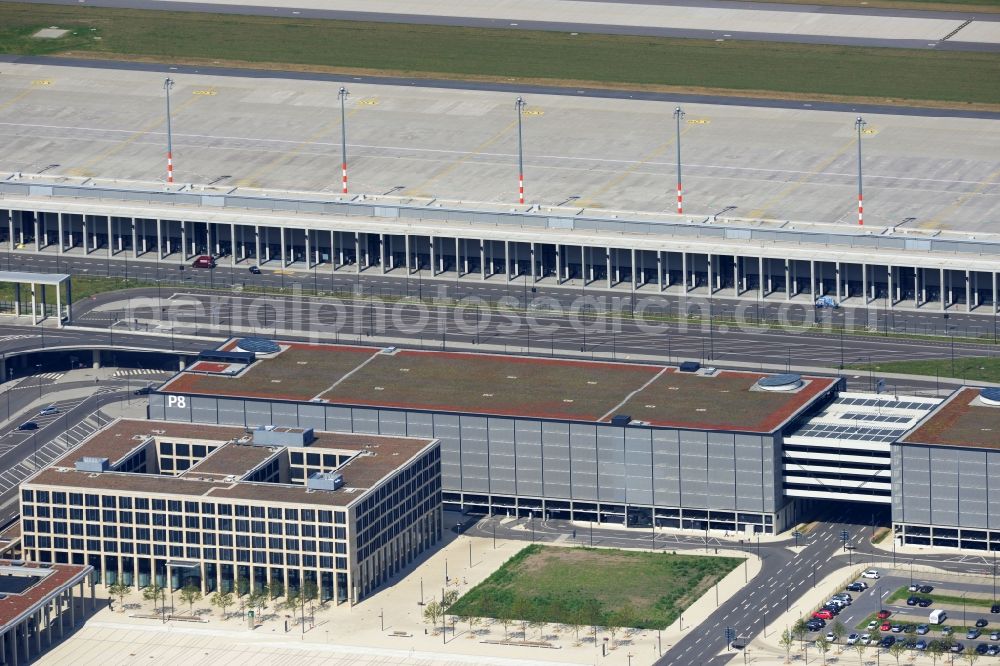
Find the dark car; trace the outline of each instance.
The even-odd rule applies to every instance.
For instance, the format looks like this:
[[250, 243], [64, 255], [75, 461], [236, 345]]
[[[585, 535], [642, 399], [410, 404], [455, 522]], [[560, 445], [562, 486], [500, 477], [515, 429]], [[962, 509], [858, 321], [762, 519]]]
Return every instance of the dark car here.
[[248, 269], [251, 274], [257, 275], [261, 274], [261, 269], [258, 267], [260, 266], [252, 265]]
[[916, 629], [915, 625], [911, 624], [907, 624], [903, 626], [903, 633], [910, 634], [915, 633]]
[[19, 431], [32, 431], [38, 429], [38, 424], [33, 421], [27, 421], [18, 426], [17, 429]]
[[153, 386], [147, 386], [139, 388], [134, 391], [134, 395], [146, 395], [150, 394], [153, 390]]
[[956, 654], [960, 653], [964, 651], [964, 646], [961, 642], [956, 642], [951, 645], [950, 650], [951, 652]]
[[924, 608], [929, 607], [933, 602], [932, 598], [924, 597], [919, 600], [917, 604], [919, 607]]
[[882, 639], [881, 643], [881, 647], [885, 648], [889, 648], [893, 646], [896, 642], [896, 638], [892, 636], [887, 636]]
[[986, 627], [987, 626], [989, 622], [984, 618], [978, 618], [975, 623], [975, 627], [980, 628]]
[[921, 594], [929, 594], [934, 590], [933, 586], [924, 584], [926, 585], [924, 585], [920, 586], [918, 590]]
[[918, 650], [923, 651], [928, 648], [928, 644], [926, 640], [921, 639], [914, 644], [914, 648]]
[[1000, 604], [994, 604], [991, 608], [990, 612], [994, 614], [996, 614], [1000, 613]]
[[981, 643], [976, 646], [975, 652], [980, 655], [986, 655], [988, 649], [988, 645], [984, 643]]
[[915, 596], [911, 596], [907, 599], [906, 604], [909, 606], [915, 606], [920, 600], [920, 598]]
[[851, 592], [863, 592], [865, 588], [858, 583], [852, 583], [847, 585], [845, 589]]
[[991, 656], [995, 656], [1000, 655], [1000, 646], [994, 644], [988, 645], [987, 650], [987, 654]]

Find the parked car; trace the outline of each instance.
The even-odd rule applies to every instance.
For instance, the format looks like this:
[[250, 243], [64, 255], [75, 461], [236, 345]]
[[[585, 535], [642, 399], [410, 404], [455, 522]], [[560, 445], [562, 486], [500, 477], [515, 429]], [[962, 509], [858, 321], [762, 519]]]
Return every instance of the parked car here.
[[945, 637], [949, 637], [953, 635], [954, 631], [953, 627], [946, 626], [941, 629], [941, 634]]
[[976, 628], [982, 628], [987, 626], [989, 622], [984, 618], [980, 618], [976, 620], [975, 625]]
[[150, 394], [153, 390], [154, 386], [144, 386], [146, 387], [141, 387], [132, 392], [136, 395], [146, 395]]
[[924, 608], [929, 607], [933, 602], [932, 598], [924, 597], [920, 598], [917, 604], [919, 607]]
[[922, 594], [929, 594], [933, 591], [934, 587], [926, 584], [919, 587], [918, 592]]
[[879, 630], [882, 632], [887, 632], [891, 630], [892, 629], [892, 625], [888, 622], [884, 622], [879, 626]]
[[888, 649], [892, 647], [896, 643], [896, 638], [892, 636], [887, 636], [882, 639], [881, 643], [881, 647]]
[[27, 421], [18, 426], [17, 429], [19, 431], [32, 431], [38, 429], [38, 424], [33, 421]]
[[916, 635], [926, 635], [929, 631], [929, 626], [925, 624], [921, 624], [916, 627]]
[[44, 416], [58, 414], [60, 411], [58, 407], [54, 406], [49, 406], [40, 410], [38, 414], [40, 416]]
[[884, 609], [878, 610], [877, 617], [879, 619], [885, 619], [889, 618], [892, 614], [890, 610]]
[[207, 255], [201, 255], [196, 258], [192, 263], [192, 267], [199, 268], [216, 268], [216, 263], [214, 257]]
[[903, 631], [903, 625], [899, 624], [893, 624], [895, 625], [891, 625], [891, 629], [890, 629], [892, 633], [902, 633]]
[[905, 603], [909, 606], [916, 606], [919, 601], [920, 601], [919, 597], [913, 596], [909, 596]]
[[878, 628], [879, 624], [880, 623], [876, 620], [872, 620], [867, 624], [866, 629], [868, 631], [872, 631]]
[[976, 639], [981, 635], [981, 631], [977, 628], [973, 628], [968, 630], [966, 637], [967, 640], [972, 640]]
[[914, 644], [914, 648], [917, 650], [923, 651], [927, 649], [928, 645], [927, 640], [921, 639]]
[[822, 609], [812, 614], [814, 618], [826, 620], [833, 620], [833, 615], [828, 609]]
[[903, 633], [910, 634], [914, 633], [916, 629], [916, 627], [912, 624], [907, 624], [903, 626]]
[[832, 631], [827, 633], [825, 638], [828, 642], [832, 643], [836, 642], [836, 636]]
[[950, 652], [957, 654], [964, 652], [964, 645], [959, 642], [954, 642], [950, 648]]
[[911, 583], [908, 587], [908, 591], [911, 592], [916, 592], [920, 589], [920, 584], [918, 583]]
[[255, 275], [259, 275], [261, 274], [261, 270], [258, 265], [257, 267], [256, 265], [251, 265], [248, 270], [250, 271], [248, 272]]
[[988, 645], [984, 643], [980, 643], [980, 644], [976, 646], [975, 652], [980, 655], [986, 655], [988, 649]]
[[991, 656], [995, 656], [1000, 655], [1000, 645], [994, 645], [988, 645], [986, 654]]
[[1000, 640], [1000, 631], [992, 631], [990, 635], [990, 640], [994, 640], [995, 641]]
[[995, 604], [991, 606], [990, 612], [994, 614], [996, 614], [1000, 613], [1000, 604]]
[[845, 589], [852, 592], [863, 592], [868, 586], [864, 583], [860, 581], [847, 585]]
[[847, 636], [846, 643], [848, 645], [854, 645], [858, 642], [861, 637], [856, 633], [852, 633]]
[[868, 569], [862, 573], [860, 577], [867, 579], [879, 579], [880, 577], [879, 571], [876, 569]]

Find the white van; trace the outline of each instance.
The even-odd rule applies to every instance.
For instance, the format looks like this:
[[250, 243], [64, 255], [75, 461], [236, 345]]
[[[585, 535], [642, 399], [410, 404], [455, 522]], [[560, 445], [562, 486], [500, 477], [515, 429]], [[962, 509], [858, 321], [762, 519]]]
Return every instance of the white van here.
[[944, 622], [947, 618], [946, 612], [942, 609], [936, 609], [938, 610], [931, 611], [929, 615], [929, 622], [932, 624], [940, 624]]

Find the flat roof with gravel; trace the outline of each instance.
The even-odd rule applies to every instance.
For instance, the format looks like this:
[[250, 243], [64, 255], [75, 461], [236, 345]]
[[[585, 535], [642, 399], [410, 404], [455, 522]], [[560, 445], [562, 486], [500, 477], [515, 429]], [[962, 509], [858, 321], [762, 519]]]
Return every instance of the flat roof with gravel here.
[[[162, 387], [158, 392], [232, 396], [267, 399], [276, 397], [257, 377], [291, 375], [297, 367], [330, 368], [329, 375], [290, 386], [281, 397], [291, 400], [447, 412], [608, 423], [615, 414], [626, 414], [655, 426], [771, 432], [835, 383], [832, 378], [808, 377], [803, 387], [793, 392], [771, 392], [752, 389], [755, 382], [764, 374], [722, 371], [709, 375], [681, 373], [666, 366], [453, 352], [360, 349], [352, 346], [283, 344], [284, 351], [271, 358], [259, 360], [244, 375], [232, 377], [207, 377], [193, 373], [182, 373]], [[330, 388], [314, 394], [316, 385]]]
[[925, 444], [958, 446], [978, 448], [1000, 449], [1000, 407], [986, 405], [979, 401], [979, 388], [966, 387], [956, 392], [923, 420], [917, 427], [898, 441], [903, 444]]

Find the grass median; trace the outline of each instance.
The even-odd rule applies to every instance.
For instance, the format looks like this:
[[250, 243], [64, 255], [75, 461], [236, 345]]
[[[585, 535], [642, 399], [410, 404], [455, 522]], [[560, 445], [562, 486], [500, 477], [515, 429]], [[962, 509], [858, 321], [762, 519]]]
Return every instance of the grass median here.
[[[12, 3], [0, 3], [0, 52], [26, 55], [57, 54], [86, 57], [245, 66], [262, 68], [344, 72], [574, 86], [591, 85], [604, 87], [820, 99], [834, 99], [991, 109], [1000, 108], [1000, 53], [854, 47], [806, 44], [676, 39], [637, 36], [304, 19]], [[55, 25], [71, 31], [57, 40], [30, 37], [38, 29]]]

